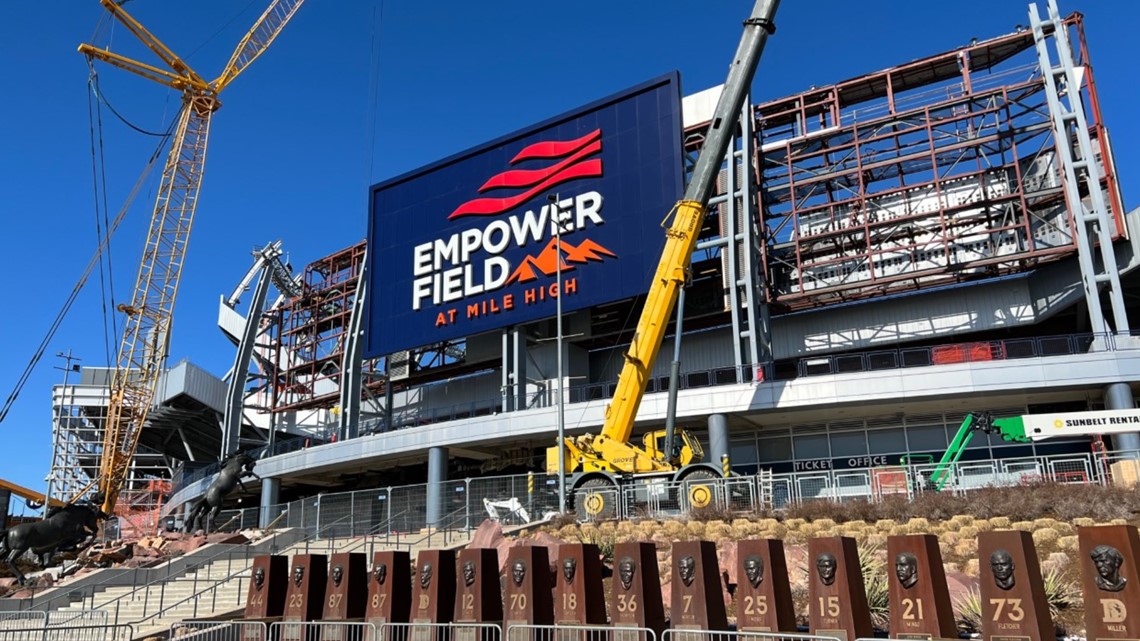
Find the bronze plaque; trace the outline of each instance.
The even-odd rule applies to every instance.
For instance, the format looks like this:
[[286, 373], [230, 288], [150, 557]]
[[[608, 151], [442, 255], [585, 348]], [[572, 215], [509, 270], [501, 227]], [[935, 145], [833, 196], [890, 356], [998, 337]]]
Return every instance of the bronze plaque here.
[[788, 577], [786, 559], [782, 540], [770, 539], [739, 540], [737, 550], [737, 584], [734, 596], [737, 614], [737, 626], [741, 631], [764, 632], [797, 632], [795, 610]]
[[604, 625], [608, 624], [602, 578], [602, 566], [599, 548], [594, 544], [564, 544], [558, 546], [558, 560], [555, 578], [554, 607], [556, 624], [575, 625]]
[[982, 627], [983, 641], [1010, 641], [1015, 638], [1025, 641], [1055, 641], [1056, 635], [1050, 616], [1038, 559], [1031, 535], [1023, 531], [990, 531], [979, 534], [980, 595], [982, 603]]
[[[281, 555], [262, 555], [255, 558], [251, 570], [251, 577], [247, 591], [247, 599], [243, 619], [259, 619], [281, 617], [284, 613], [289, 567], [288, 557]], [[258, 626], [246, 626], [251, 630]]]
[[497, 550], [490, 548], [470, 548], [460, 551], [458, 562], [457, 593], [453, 621], [464, 623], [495, 623], [503, 621], [503, 606], [498, 566]]
[[670, 621], [673, 628], [679, 630], [686, 629], [723, 631], [728, 629], [716, 548], [712, 541], [675, 541], [672, 546], [671, 596]]
[[1086, 637], [1090, 639], [1140, 639], [1140, 572], [1136, 564], [1140, 554], [1140, 536], [1135, 525], [1106, 525], [1078, 528], [1082, 585], [1085, 605]]
[[[649, 628], [660, 639], [665, 626], [665, 621], [660, 579], [655, 546], [652, 542], [639, 541], [618, 543], [614, 547], [614, 573], [612, 585], [612, 601], [610, 605], [611, 622], [615, 626]], [[614, 641], [637, 640], [641, 635], [614, 633]]]
[[[327, 576], [327, 559], [326, 555], [304, 554], [293, 555], [292, 567], [289, 574], [283, 621], [316, 621], [322, 616]], [[296, 626], [285, 626], [291, 628]]]
[[873, 634], [866, 594], [859, 563], [857, 545], [854, 537], [831, 537], [809, 539], [809, 617], [811, 634], [837, 637], [842, 641], [853, 641], [858, 638], [869, 638]]
[[411, 621], [417, 623], [450, 623], [454, 615], [455, 605], [456, 567], [455, 552], [450, 550], [421, 550], [418, 555], [413, 580]]
[[890, 627], [892, 637], [909, 639], [956, 638], [958, 634], [937, 538], [930, 534], [889, 536], [887, 541], [889, 567], [888, 571]]
[[334, 553], [330, 558], [326, 591], [322, 616], [322, 620], [339, 620], [360, 619], [364, 617], [367, 601], [366, 575], [367, 571], [366, 555], [362, 553]]
[[518, 546], [509, 548], [503, 582], [504, 625], [507, 632], [508, 641], [531, 641], [532, 634], [520, 634], [511, 630], [511, 625], [553, 625], [554, 617], [552, 593], [553, 589], [548, 548], [541, 546]]
[[365, 613], [365, 620], [378, 626], [386, 622], [397, 623], [407, 623], [409, 619], [411, 600], [411, 555], [405, 551], [374, 551], [372, 568], [367, 577], [367, 601]]

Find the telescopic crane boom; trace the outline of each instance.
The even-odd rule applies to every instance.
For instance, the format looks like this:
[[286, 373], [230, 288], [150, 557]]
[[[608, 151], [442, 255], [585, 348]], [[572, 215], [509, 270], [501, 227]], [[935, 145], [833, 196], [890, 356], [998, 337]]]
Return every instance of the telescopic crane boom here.
[[[576, 474], [575, 489], [591, 485], [597, 488], [613, 487], [616, 474], [675, 472], [680, 480], [687, 472], [686, 465], [699, 464], [703, 454], [699, 444], [682, 430], [677, 433], [684, 445], [680, 456], [673, 457], [671, 444], [664, 444], [664, 434], [652, 433], [646, 436], [644, 448], [630, 442], [635, 419], [681, 287], [684, 283], [717, 175], [731, 140], [767, 38], [775, 30], [773, 19], [780, 0], [758, 0], [744, 26], [744, 32], [734, 57], [686, 190], [671, 213], [672, 221], [666, 231], [666, 241], [629, 349], [626, 354], [613, 399], [607, 407], [601, 432], [591, 439], [565, 439], [566, 457], [561, 466], [567, 472]], [[559, 473], [559, 450], [557, 446], [547, 450], [547, 473]]]
[[[80, 44], [79, 52], [182, 92], [182, 108], [172, 138], [130, 303], [117, 306], [127, 315], [111, 387], [97, 484], [104, 512], [111, 514], [124, 485], [151, 405], [154, 401], [156, 383], [164, 368], [168, 351], [173, 310], [202, 180], [211, 118], [220, 105], [218, 95], [267, 49], [300, 7], [304, 0], [274, 0], [237, 46], [221, 74], [214, 81], [206, 81], [113, 0], [100, 0], [103, 7], [160, 59], [166, 68], [143, 63], [92, 45]], [[70, 500], [76, 500], [90, 489], [90, 485]]]

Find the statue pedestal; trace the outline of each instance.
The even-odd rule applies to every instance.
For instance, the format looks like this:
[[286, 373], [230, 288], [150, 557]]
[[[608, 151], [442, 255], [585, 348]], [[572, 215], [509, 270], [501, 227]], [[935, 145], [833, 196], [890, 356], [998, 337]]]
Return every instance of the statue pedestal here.
[[854, 641], [858, 638], [869, 638], [873, 634], [865, 588], [861, 574], [856, 541], [850, 537], [827, 537], [809, 539], [809, 590], [810, 634], [835, 637], [843, 641]]
[[[454, 552], [449, 550], [421, 550], [418, 555], [415, 574], [412, 578], [413, 584], [410, 620], [412, 624], [420, 623], [437, 624], [451, 623], [454, 615], [456, 588], [456, 557]], [[441, 629], [431, 626], [418, 627], [414, 625], [409, 628], [408, 638], [400, 641], [440, 641], [439, 637], [447, 637], [446, 631], [443, 635], [437, 634]]]
[[[503, 604], [499, 576], [497, 550], [488, 548], [470, 548], [460, 551], [458, 565], [457, 595], [455, 604], [454, 623], [484, 623], [501, 624], [503, 620]], [[454, 641], [480, 641], [480, 630], [476, 628], [457, 628], [453, 635]]]
[[682, 630], [699, 630], [724, 631], [728, 629], [715, 543], [709, 541], [679, 541], [672, 544], [671, 597], [670, 622], [674, 635], [684, 641], [703, 638], [678, 632]]
[[782, 541], [770, 539], [739, 540], [737, 551], [737, 585], [734, 597], [737, 615], [737, 628], [742, 631], [755, 632], [797, 632], [795, 612], [788, 576], [786, 559]]
[[[325, 622], [356, 622], [363, 621], [367, 603], [366, 566], [366, 555], [362, 553], [333, 553], [329, 563], [329, 573], [321, 620]], [[321, 627], [320, 641], [346, 641], [345, 626], [327, 625]]]
[[[662, 591], [655, 545], [649, 541], [617, 543], [614, 549], [614, 572], [610, 615], [613, 626], [648, 628], [660, 639], [665, 625]], [[631, 632], [614, 631], [613, 641], [645, 641], [643, 635]]]
[[506, 641], [534, 641], [535, 635], [512, 631], [511, 625], [553, 625], [554, 617], [551, 576], [548, 549], [542, 546], [519, 546], [509, 548], [503, 582], [504, 625], [507, 634]]
[[1140, 555], [1140, 538], [1136, 527], [1128, 525], [1110, 525], [1078, 528], [1082, 584], [1085, 606], [1086, 636], [1090, 639], [1105, 640], [1114, 639], [1140, 639], [1140, 571], [1137, 566]]
[[[365, 620], [377, 627], [377, 636], [383, 636], [380, 632], [384, 623], [408, 623], [411, 605], [411, 557], [407, 551], [382, 551], [374, 553], [372, 569], [367, 578], [368, 584]], [[367, 639], [367, 641], [387, 641], [382, 639]]]
[[294, 556], [287, 589], [285, 606], [282, 620], [280, 641], [304, 641], [306, 637], [304, 622], [317, 621], [321, 616], [327, 579], [327, 561], [324, 555], [299, 554]]
[[983, 641], [1055, 641], [1055, 631], [1050, 616], [1038, 560], [1031, 535], [1023, 531], [992, 531], [979, 534], [980, 575], [979, 580], [982, 605], [982, 625]]
[[888, 571], [890, 623], [891, 637], [898, 639], [915, 639], [919, 640], [937, 638], [950, 639], [957, 638], [958, 634], [937, 538], [933, 534], [888, 536]]

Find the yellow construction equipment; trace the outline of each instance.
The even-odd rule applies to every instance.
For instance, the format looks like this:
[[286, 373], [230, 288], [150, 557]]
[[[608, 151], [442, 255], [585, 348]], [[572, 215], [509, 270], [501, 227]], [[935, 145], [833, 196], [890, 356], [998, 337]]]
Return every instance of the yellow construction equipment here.
[[[619, 378], [599, 434], [564, 438], [564, 447], [548, 447], [546, 461], [547, 473], [572, 477], [573, 501], [591, 517], [613, 514], [620, 485], [628, 481], [666, 481], [687, 482], [685, 491], [693, 507], [706, 507], [712, 496], [706, 481], [725, 475], [718, 462], [703, 462], [704, 453], [698, 440], [683, 430], [658, 430], [645, 435], [641, 448], [630, 441], [638, 408], [687, 273], [712, 192], [768, 34], [775, 32], [773, 20], [779, 0], [757, 0], [750, 17], [744, 21], [744, 33], [734, 57], [685, 193], [670, 214], [673, 220], [665, 231], [666, 241]], [[560, 448], [565, 450], [565, 459], [560, 458]]]
[[[171, 148], [163, 171], [131, 302], [117, 306], [127, 316], [112, 381], [98, 478], [94, 481], [102, 497], [104, 513], [112, 514], [127, 477], [148, 412], [154, 400], [156, 383], [164, 370], [169, 344], [172, 315], [203, 174], [209, 129], [213, 113], [220, 107], [218, 95], [267, 49], [297, 11], [304, 0], [274, 0], [240, 42], [220, 75], [214, 81], [206, 81], [113, 0], [100, 0], [103, 7], [161, 59], [168, 69], [139, 62], [107, 50], [81, 43], [79, 52], [182, 92], [182, 108], [170, 142]], [[74, 501], [90, 490], [90, 486], [70, 500]]]

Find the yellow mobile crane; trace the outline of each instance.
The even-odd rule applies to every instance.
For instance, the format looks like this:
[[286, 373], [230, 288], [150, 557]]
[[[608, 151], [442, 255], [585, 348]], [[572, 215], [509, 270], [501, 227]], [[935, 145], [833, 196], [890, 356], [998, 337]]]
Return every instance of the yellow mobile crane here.
[[160, 58], [169, 70], [136, 61], [110, 51], [81, 43], [78, 51], [182, 92], [182, 108], [170, 142], [171, 148], [165, 164], [131, 302], [117, 307], [127, 315], [112, 382], [98, 478], [70, 500], [75, 502], [97, 484], [103, 511], [111, 515], [125, 482], [167, 357], [173, 309], [203, 175], [209, 129], [213, 113], [220, 107], [219, 94], [268, 48], [300, 6], [304, 0], [274, 0], [237, 46], [220, 75], [214, 81], [206, 81], [113, 0], [100, 0], [103, 7]]
[[[559, 445], [547, 449], [546, 465], [548, 474], [570, 475], [575, 504], [592, 516], [610, 513], [617, 488], [627, 479], [640, 480], [651, 478], [679, 481], [717, 478], [723, 473], [717, 466], [703, 462], [704, 454], [699, 442], [684, 430], [659, 430], [646, 434], [640, 447], [630, 441], [636, 416], [668, 324], [687, 274], [718, 171], [721, 166], [768, 35], [775, 32], [773, 19], [780, 0], [758, 0], [744, 26], [744, 31], [710, 123], [690, 181], [681, 200], [673, 207], [671, 223], [666, 230], [666, 241], [616, 387], [614, 398], [607, 407], [600, 434], [564, 439], [565, 458], [561, 460]], [[676, 382], [673, 376], [671, 394], [675, 393]]]

